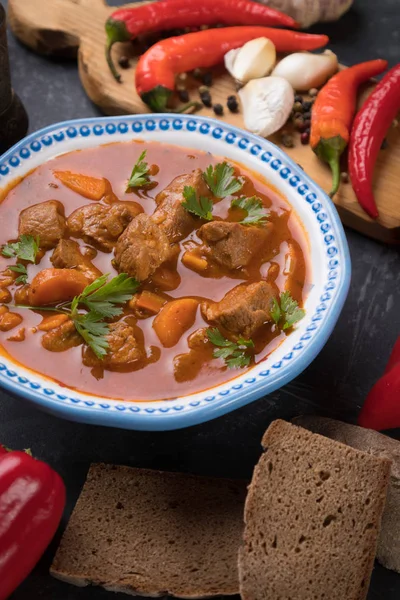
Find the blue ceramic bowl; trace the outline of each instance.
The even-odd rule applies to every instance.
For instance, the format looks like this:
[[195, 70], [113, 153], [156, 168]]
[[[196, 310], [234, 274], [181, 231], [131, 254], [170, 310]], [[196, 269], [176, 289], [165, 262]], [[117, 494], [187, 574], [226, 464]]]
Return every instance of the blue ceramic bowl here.
[[157, 114], [70, 121], [50, 126], [27, 137], [0, 158], [0, 187], [4, 188], [15, 178], [21, 176], [50, 158], [69, 151], [117, 141], [128, 141], [132, 139], [154, 140], [207, 151], [239, 162], [260, 173], [284, 195], [295, 209], [303, 225], [309, 241], [313, 285], [306, 301], [306, 316], [291, 335], [264, 361], [231, 381], [199, 393], [161, 402], [121, 402], [82, 393], [60, 386], [53, 381], [0, 356], [0, 385], [50, 413], [75, 421], [129, 429], [148, 430], [168, 430], [186, 427], [218, 417], [270, 393], [289, 382], [303, 371], [319, 353], [334, 328], [343, 306], [349, 287], [351, 267], [346, 238], [335, 207], [327, 195], [281, 150], [269, 141], [213, 119], [185, 115]]

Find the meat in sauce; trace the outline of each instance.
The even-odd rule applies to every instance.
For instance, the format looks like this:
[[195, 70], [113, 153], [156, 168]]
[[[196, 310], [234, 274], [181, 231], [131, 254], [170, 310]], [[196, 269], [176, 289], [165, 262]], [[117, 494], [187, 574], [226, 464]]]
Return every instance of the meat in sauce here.
[[[234, 163], [235, 175], [240, 177], [244, 187], [232, 196], [215, 197], [204, 179], [204, 170], [225, 160], [206, 153], [155, 143], [116, 143], [60, 156], [42, 165], [5, 193], [0, 206], [1, 221], [8, 224], [0, 234], [0, 247], [17, 243], [21, 235], [39, 237], [40, 250], [32, 261], [0, 254], [0, 349], [22, 364], [70, 387], [105, 397], [132, 400], [158, 400], [199, 391], [230, 379], [243, 371], [228, 368], [225, 359], [215, 357], [216, 345], [210, 341], [210, 329], [234, 344], [243, 337], [253, 349], [246, 356], [250, 364], [261, 361], [273, 351], [290, 332], [273, 321], [272, 306], [286, 290], [301, 307], [309, 275], [306, 262], [307, 244], [297, 217], [286, 201], [258, 175]], [[91, 316], [104, 333], [104, 353], [100, 358], [79, 331], [73, 319], [87, 317], [90, 309], [82, 303], [76, 316], [71, 318], [71, 290], [81, 291], [86, 283], [111, 281], [118, 275], [136, 279], [137, 287], [118, 307], [114, 317]], [[243, 215], [232, 203], [233, 199], [258, 197], [269, 216], [264, 223], [244, 224]], [[130, 172], [145, 146], [152, 185], [126, 191]], [[204, 198], [211, 203], [212, 216], [210, 222], [184, 207], [186, 187], [194, 188], [196, 199]], [[69, 293], [64, 314], [40, 311], [41, 306], [58, 307], [57, 303], [46, 304], [49, 298], [63, 299], [63, 287]], [[31, 311], [17, 307], [40, 297], [40, 306]], [[9, 267], [16, 264], [25, 270], [21, 282]], [[63, 271], [67, 282], [61, 284]]]

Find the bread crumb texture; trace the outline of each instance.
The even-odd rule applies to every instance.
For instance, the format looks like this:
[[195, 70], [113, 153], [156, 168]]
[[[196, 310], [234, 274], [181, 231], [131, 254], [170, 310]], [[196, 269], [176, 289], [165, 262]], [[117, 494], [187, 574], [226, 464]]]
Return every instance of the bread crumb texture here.
[[113, 591], [152, 596], [170, 595], [185, 598], [199, 598], [212, 596], [237, 594], [239, 588], [237, 566], [237, 556], [243, 533], [243, 510], [246, 493], [246, 482], [208, 478], [101, 464], [91, 465], [86, 482], [63, 537], [51, 568], [51, 575], [78, 586], [97, 585]]
[[386, 458], [392, 461], [390, 481], [381, 526], [376, 558], [385, 567], [400, 573], [400, 442], [378, 432], [327, 418], [315, 416], [304, 416], [295, 418], [294, 423], [307, 429], [348, 445], [359, 450], [367, 452], [372, 455]]
[[282, 421], [274, 421], [263, 437], [264, 453], [255, 469], [246, 502], [244, 543], [240, 551], [239, 568], [240, 587], [243, 600], [363, 600], [367, 595], [390, 471], [390, 461], [372, 456]]

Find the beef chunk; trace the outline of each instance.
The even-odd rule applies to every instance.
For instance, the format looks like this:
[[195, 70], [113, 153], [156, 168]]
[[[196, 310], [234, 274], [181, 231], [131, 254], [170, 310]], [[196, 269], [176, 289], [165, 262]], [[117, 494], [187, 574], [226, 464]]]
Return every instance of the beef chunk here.
[[69, 217], [67, 221], [68, 228], [72, 236], [80, 238], [106, 252], [110, 252], [118, 239], [128, 225], [142, 210], [141, 206], [135, 202], [122, 201], [116, 202], [109, 206], [98, 204], [89, 204], [81, 207], [74, 211]]
[[44, 249], [54, 248], [60, 239], [64, 236], [65, 226], [64, 205], [60, 202], [55, 200], [51, 200], [28, 207], [20, 213], [19, 226], [19, 235], [26, 235], [39, 236], [40, 240], [40, 247]]
[[199, 237], [207, 244], [206, 253], [210, 258], [219, 264], [229, 269], [234, 269], [247, 266], [254, 257], [259, 254], [266, 242], [270, 234], [272, 225], [270, 224], [261, 227], [255, 226], [247, 226], [232, 222], [220, 221], [213, 221], [203, 225], [198, 232]]
[[57, 327], [44, 334], [42, 337], [42, 344], [45, 349], [54, 352], [62, 352], [79, 345], [83, 342], [83, 340], [76, 330], [74, 324], [70, 319]]
[[171, 242], [179, 242], [188, 236], [199, 224], [199, 218], [192, 215], [181, 205], [184, 201], [183, 192], [185, 186], [191, 186], [195, 189], [198, 196], [209, 196], [210, 194], [204, 180], [200, 169], [197, 169], [191, 173], [183, 175], [177, 177], [161, 192], [156, 197], [157, 208], [153, 215], [153, 219], [163, 230]]
[[135, 331], [135, 320], [131, 317], [109, 324], [109, 332], [107, 336], [107, 340], [109, 345], [106, 356], [102, 359], [98, 359], [94, 354], [90, 348], [85, 348], [83, 358], [83, 363], [87, 366], [95, 367], [100, 365], [107, 369], [111, 369], [121, 367], [146, 358], [146, 354], [143, 342], [138, 341], [137, 331]]
[[231, 333], [248, 338], [262, 325], [271, 320], [271, 314], [272, 298], [278, 296], [278, 290], [268, 282], [260, 281], [260, 282], [249, 284], [242, 284], [229, 291], [220, 302], [203, 303], [202, 308], [203, 316], [209, 321], [221, 326]]
[[73, 268], [85, 275], [90, 283], [102, 275], [102, 272], [94, 266], [92, 262], [85, 256], [81, 254], [78, 243], [72, 240], [67, 240], [61, 239], [54, 250], [50, 260], [55, 268]]
[[171, 258], [174, 254], [173, 250], [165, 233], [154, 222], [151, 217], [145, 214], [140, 214], [130, 223], [124, 232], [120, 237], [115, 248], [115, 265], [119, 273], [126, 273], [140, 281], [147, 279], [162, 264]]

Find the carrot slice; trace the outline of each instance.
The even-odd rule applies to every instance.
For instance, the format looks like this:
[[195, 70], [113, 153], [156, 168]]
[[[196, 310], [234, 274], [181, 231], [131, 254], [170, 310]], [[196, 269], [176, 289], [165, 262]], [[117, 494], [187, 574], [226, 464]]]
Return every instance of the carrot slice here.
[[69, 171], [54, 171], [55, 177], [61, 181], [68, 188], [88, 199], [96, 201], [100, 201], [105, 196], [109, 195], [111, 190], [111, 186], [107, 179], [103, 178], [97, 178], [80, 174], [73, 173]]
[[188, 268], [197, 271], [205, 271], [208, 267], [208, 262], [203, 258], [187, 250], [182, 257], [182, 263]]
[[165, 299], [154, 293], [146, 290], [144, 290], [137, 299], [136, 306], [137, 307], [143, 310], [145, 310], [153, 314], [158, 314], [162, 307], [165, 303]]
[[73, 269], [63, 269], [49, 268], [41, 271], [33, 278], [28, 295], [29, 304], [32, 306], [40, 306], [50, 304], [54, 304], [65, 301], [71, 300], [82, 292], [88, 284], [88, 281], [83, 274]]
[[151, 277], [152, 282], [158, 287], [166, 291], [170, 291], [176, 289], [180, 284], [181, 280], [180, 276], [177, 271], [173, 271], [167, 268], [163, 267], [159, 267]]
[[199, 301], [191, 298], [181, 298], [169, 302], [162, 308], [160, 312], [155, 318], [153, 322], [153, 327], [162, 345], [167, 348], [175, 346], [185, 332], [194, 324]]

